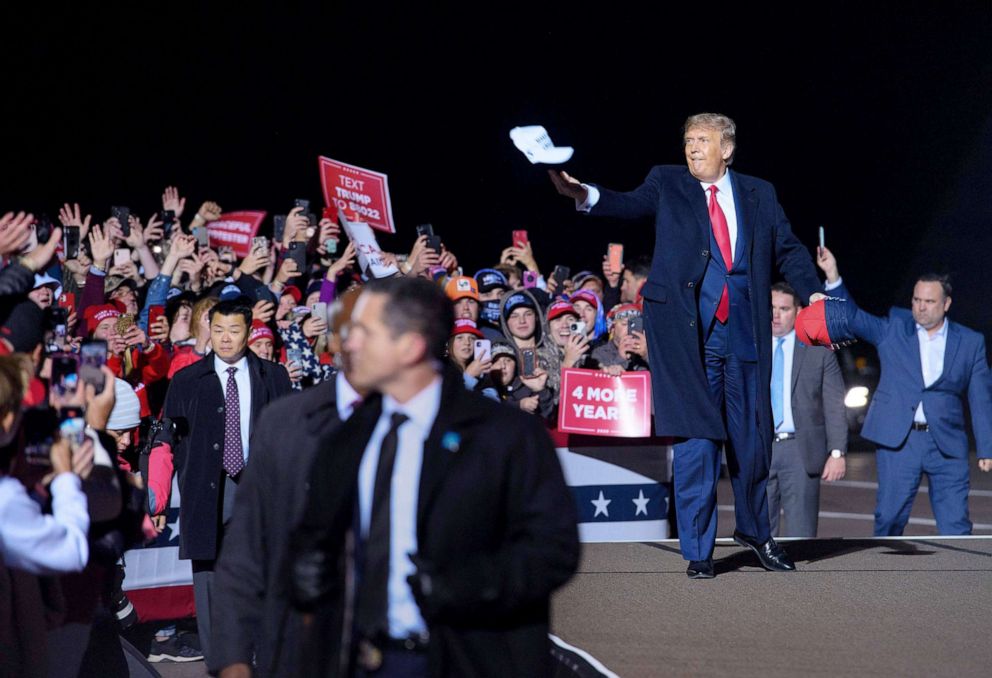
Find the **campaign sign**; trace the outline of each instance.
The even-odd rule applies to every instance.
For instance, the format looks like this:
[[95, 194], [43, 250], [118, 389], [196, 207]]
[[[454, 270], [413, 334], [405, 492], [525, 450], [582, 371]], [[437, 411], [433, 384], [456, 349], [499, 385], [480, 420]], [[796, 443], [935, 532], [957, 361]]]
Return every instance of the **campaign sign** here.
[[251, 248], [251, 240], [256, 234], [266, 215], [266, 211], [238, 211], [221, 214], [218, 219], [208, 224], [209, 246], [214, 249], [224, 246], [232, 247], [237, 257], [242, 258], [247, 257]]
[[339, 210], [339, 219], [349, 239], [354, 243], [360, 267], [373, 277], [378, 278], [391, 277], [399, 272], [396, 266], [386, 261], [378, 244], [374, 233], [368, 224], [347, 219], [341, 210]]
[[558, 427], [560, 431], [590, 435], [617, 437], [646, 437], [651, 435], [651, 388], [650, 373], [646, 371], [626, 372], [617, 378], [600, 371], [570, 368], [562, 369]]
[[354, 212], [362, 222], [367, 223], [371, 228], [389, 233], [395, 233], [387, 178], [385, 174], [369, 170], [321, 156], [319, 160], [320, 177], [326, 206], [334, 206], [345, 212]]

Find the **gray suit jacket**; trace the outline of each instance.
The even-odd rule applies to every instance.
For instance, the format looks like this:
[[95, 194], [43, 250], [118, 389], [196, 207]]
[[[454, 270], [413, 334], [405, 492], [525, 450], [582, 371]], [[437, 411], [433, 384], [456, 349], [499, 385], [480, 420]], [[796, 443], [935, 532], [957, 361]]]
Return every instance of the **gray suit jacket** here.
[[807, 346], [796, 340], [793, 356], [791, 402], [798, 446], [801, 450], [807, 474], [821, 474], [830, 450], [838, 449], [846, 453], [848, 441], [848, 429], [844, 407], [844, 383], [836, 356], [828, 348]]

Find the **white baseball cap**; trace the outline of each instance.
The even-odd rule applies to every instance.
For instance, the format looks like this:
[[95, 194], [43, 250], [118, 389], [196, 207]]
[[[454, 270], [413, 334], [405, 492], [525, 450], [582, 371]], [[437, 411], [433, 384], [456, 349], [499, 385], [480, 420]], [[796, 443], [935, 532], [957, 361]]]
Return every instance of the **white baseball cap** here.
[[513, 128], [510, 132], [510, 137], [514, 144], [528, 159], [533, 164], [561, 164], [569, 160], [575, 151], [572, 147], [556, 147], [553, 143], [544, 126], [534, 125]]

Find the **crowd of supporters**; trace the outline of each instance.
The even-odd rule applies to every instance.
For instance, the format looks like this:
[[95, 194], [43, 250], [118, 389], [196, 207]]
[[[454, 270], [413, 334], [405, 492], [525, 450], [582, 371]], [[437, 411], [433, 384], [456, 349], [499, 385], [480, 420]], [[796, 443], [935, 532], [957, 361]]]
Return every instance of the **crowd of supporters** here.
[[[5, 668], [44, 674], [46, 640], [78, 623], [83, 630], [75, 655], [59, 640], [60, 660], [79, 667], [92, 660], [86, 638], [103, 624], [120, 624], [129, 611], [121, 589], [123, 550], [161, 533], [172, 481], [172, 462], [149, 453], [171, 379], [211, 352], [210, 310], [228, 299], [251, 308], [249, 348], [258, 357], [283, 366], [295, 391], [305, 389], [336, 376], [351, 307], [368, 275], [338, 222], [296, 207], [262, 227], [244, 258], [226, 246], [210, 246], [210, 224], [221, 216], [221, 206], [207, 200], [194, 212], [171, 186], [146, 221], [126, 208], [101, 209], [97, 218], [75, 205], [64, 204], [55, 220], [24, 213], [6, 213], [0, 221], [0, 547], [5, 615], [0, 624]], [[382, 260], [403, 275], [433, 279], [451, 299], [456, 318], [448, 344], [448, 359], [463, 375], [465, 387], [545, 419], [552, 427], [556, 421], [562, 368], [600, 369], [612, 374], [649, 368], [638, 292], [650, 269], [648, 257], [629, 257], [621, 268], [604, 255], [602, 270], [571, 273], [564, 256], [551, 269], [539, 267], [530, 243], [523, 239], [492, 256], [490, 268], [464, 272], [453, 252], [422, 234], [407, 253], [382, 252]], [[197, 656], [195, 647], [172, 652], [179, 659]], [[157, 637], [165, 643], [172, 629], [166, 628]], [[305, 259], [288, 254], [304, 248]]]

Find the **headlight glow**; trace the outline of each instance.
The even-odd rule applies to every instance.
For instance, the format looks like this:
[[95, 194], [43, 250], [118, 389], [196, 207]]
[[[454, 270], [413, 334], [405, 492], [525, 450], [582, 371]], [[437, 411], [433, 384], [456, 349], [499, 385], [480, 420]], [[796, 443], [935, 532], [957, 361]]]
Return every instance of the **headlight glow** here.
[[858, 408], [866, 406], [868, 401], [869, 389], [863, 386], [856, 386], [847, 391], [844, 401], [845, 406], [849, 408]]

